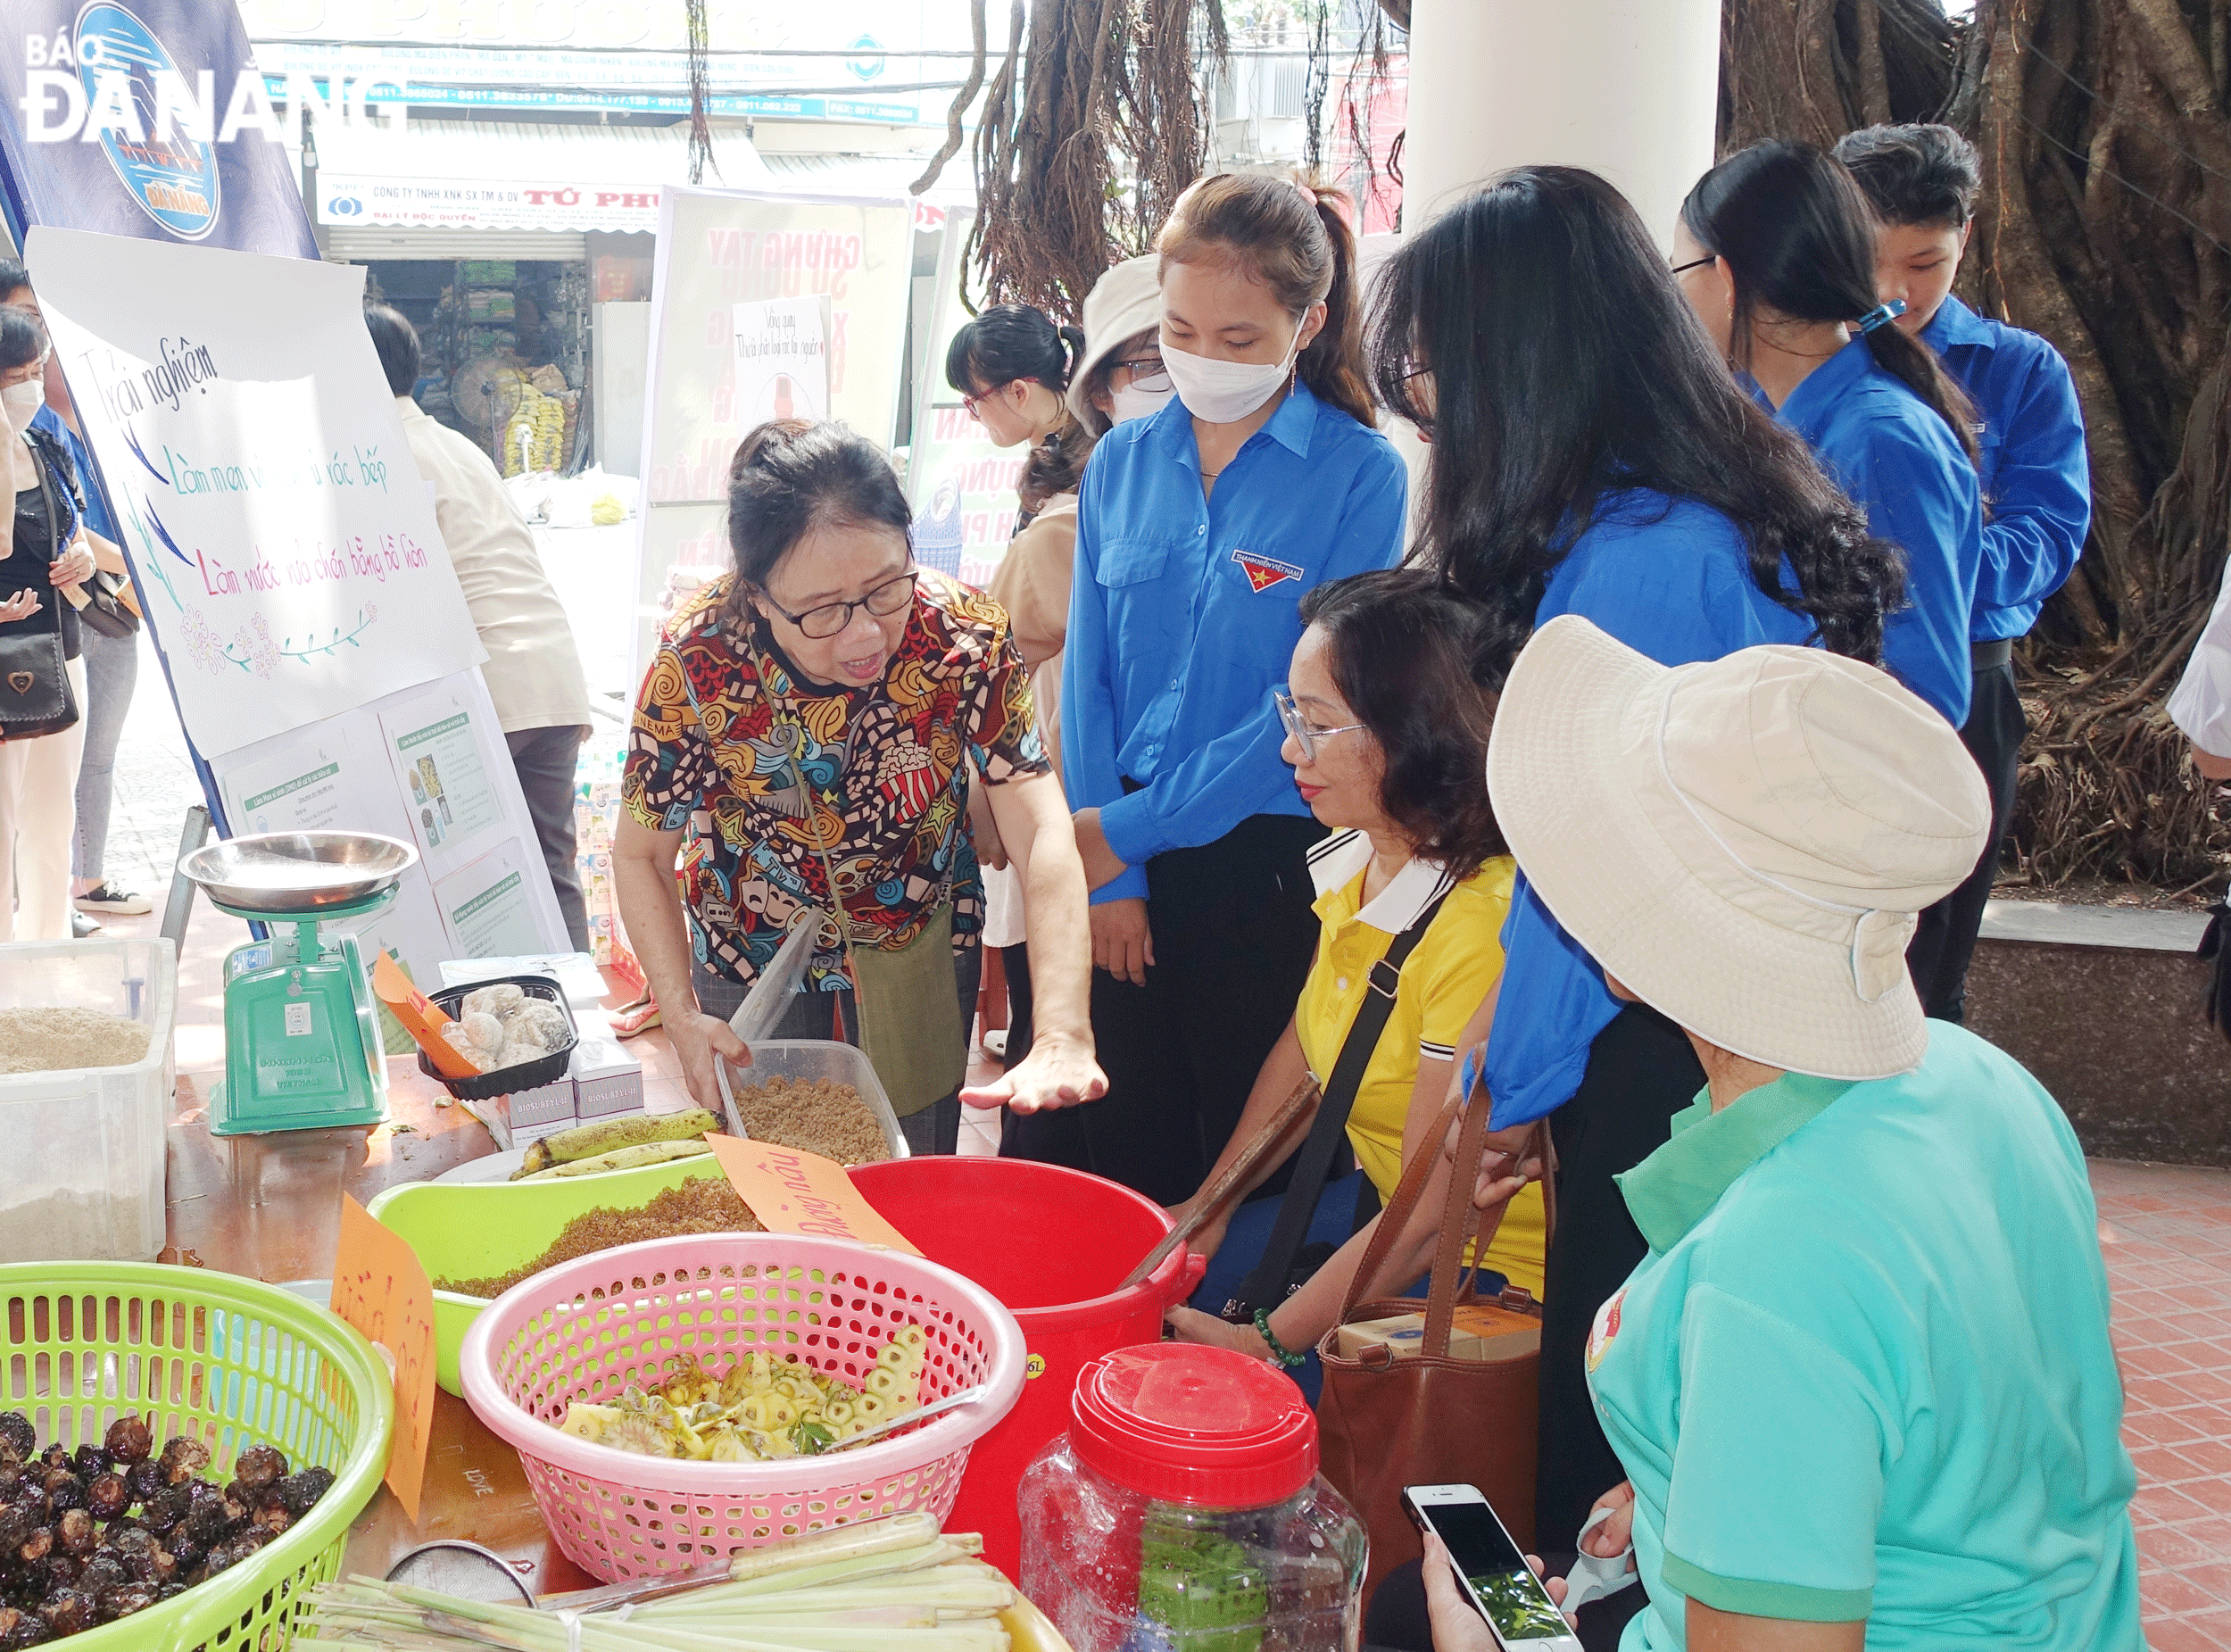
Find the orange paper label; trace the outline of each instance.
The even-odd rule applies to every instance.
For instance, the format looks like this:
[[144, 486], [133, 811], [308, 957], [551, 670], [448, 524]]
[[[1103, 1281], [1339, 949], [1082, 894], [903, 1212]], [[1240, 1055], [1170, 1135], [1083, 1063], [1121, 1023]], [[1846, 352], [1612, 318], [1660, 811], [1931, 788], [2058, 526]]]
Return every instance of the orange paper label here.
[[452, 1019], [422, 993], [389, 953], [383, 950], [376, 957], [372, 972], [373, 991], [444, 1077], [462, 1079], [477, 1076], [477, 1069], [441, 1034], [440, 1029]]
[[711, 1146], [733, 1187], [765, 1228], [774, 1232], [847, 1239], [921, 1256], [919, 1249], [879, 1214], [858, 1191], [842, 1166], [824, 1158], [775, 1143], [709, 1133], [704, 1139]]
[[385, 1480], [416, 1526], [432, 1422], [435, 1382], [431, 1285], [410, 1243], [371, 1217], [353, 1198], [344, 1194], [330, 1305], [333, 1311], [370, 1341], [384, 1346], [394, 1357], [395, 1426]]

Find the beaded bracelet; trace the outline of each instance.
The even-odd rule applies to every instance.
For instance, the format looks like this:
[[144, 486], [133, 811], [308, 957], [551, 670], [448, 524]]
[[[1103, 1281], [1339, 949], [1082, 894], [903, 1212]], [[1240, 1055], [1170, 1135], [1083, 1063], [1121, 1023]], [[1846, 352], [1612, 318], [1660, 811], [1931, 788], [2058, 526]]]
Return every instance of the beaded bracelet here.
[[1255, 1326], [1278, 1362], [1289, 1369], [1298, 1368], [1306, 1363], [1306, 1352], [1293, 1352], [1285, 1348], [1270, 1328], [1267, 1309], [1257, 1308], [1254, 1316]]

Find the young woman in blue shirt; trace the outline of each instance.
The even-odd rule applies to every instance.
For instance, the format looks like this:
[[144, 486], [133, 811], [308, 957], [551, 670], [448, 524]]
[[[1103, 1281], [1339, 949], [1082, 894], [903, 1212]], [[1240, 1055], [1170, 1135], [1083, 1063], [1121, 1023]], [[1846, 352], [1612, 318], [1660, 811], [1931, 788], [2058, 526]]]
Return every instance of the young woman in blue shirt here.
[[[1506, 174], [1411, 236], [1381, 278], [1371, 335], [1374, 379], [1383, 402], [1417, 423], [1434, 445], [1418, 552], [1491, 612], [1496, 646], [1506, 664], [1538, 623], [1575, 612], [1665, 665], [1713, 659], [1756, 643], [1813, 643], [1872, 660], [1901, 587], [1895, 556], [1819, 470], [1801, 441], [1738, 389], [1633, 209], [1607, 182], [1577, 168], [1529, 167]], [[1486, 1040], [1486, 1077], [1498, 1128], [1555, 1116], [1560, 1219], [1547, 1261], [1537, 1540], [1568, 1550], [1594, 1497], [1622, 1476], [1589, 1407], [1580, 1357], [1591, 1315], [1639, 1260], [1643, 1247], [1612, 1180], [1667, 1139], [1670, 1118], [1694, 1097], [1703, 1075], [1680, 1030], [1642, 1005], [1622, 1006], [1521, 878], [1505, 932], [1505, 974], [1462, 1042]]]
[[1870, 530], [1903, 551], [1909, 605], [1887, 621], [1882, 663], [1958, 728], [1967, 719], [1971, 687], [1970, 624], [1982, 557], [1982, 512], [1972, 405], [1932, 351], [1895, 326], [1902, 305], [1877, 303], [1872, 221], [1864, 196], [1845, 167], [1822, 149], [1772, 139], [1752, 145], [1705, 173], [1683, 203], [1672, 258], [1684, 293], [1729, 361], [1747, 375], [1783, 423], [1804, 436], [1830, 476], [1865, 512]]
[[1159, 237], [1162, 357], [1179, 395], [1156, 415], [1119, 424], [1097, 445], [1082, 484], [1062, 697], [1064, 772], [1092, 892], [1093, 1019], [1110, 1093], [1082, 1114], [1081, 1166], [1172, 1205], [1190, 1196], [1239, 1118], [1257, 1069], [1289, 1021], [1317, 935], [1306, 852], [1323, 834], [1294, 789], [1272, 700], [1301, 630], [1298, 600], [1319, 582], [1393, 564], [1402, 552], [1406, 477], [1393, 447], [1377, 430], [1363, 374], [1354, 244], [1335, 195], [1271, 176], [1225, 174], [1205, 179], [1182, 199]]

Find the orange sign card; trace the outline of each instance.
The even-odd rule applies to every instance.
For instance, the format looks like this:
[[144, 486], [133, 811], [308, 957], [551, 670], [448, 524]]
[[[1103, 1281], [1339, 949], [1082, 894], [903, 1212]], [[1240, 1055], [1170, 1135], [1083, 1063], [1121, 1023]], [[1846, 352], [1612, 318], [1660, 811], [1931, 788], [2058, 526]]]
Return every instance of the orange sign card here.
[[775, 1143], [715, 1133], [705, 1136], [735, 1191], [768, 1231], [849, 1239], [920, 1256], [920, 1250], [876, 1211], [855, 1188], [843, 1167], [824, 1158]]
[[376, 957], [371, 975], [375, 993], [431, 1060], [439, 1073], [451, 1079], [477, 1076], [477, 1069], [441, 1034], [440, 1029], [452, 1019], [419, 992], [392, 955], [382, 949]]
[[395, 1427], [385, 1479], [416, 1526], [433, 1416], [435, 1378], [431, 1285], [410, 1243], [373, 1218], [352, 1198], [344, 1194], [330, 1304], [332, 1310], [370, 1341], [386, 1348], [394, 1359]]

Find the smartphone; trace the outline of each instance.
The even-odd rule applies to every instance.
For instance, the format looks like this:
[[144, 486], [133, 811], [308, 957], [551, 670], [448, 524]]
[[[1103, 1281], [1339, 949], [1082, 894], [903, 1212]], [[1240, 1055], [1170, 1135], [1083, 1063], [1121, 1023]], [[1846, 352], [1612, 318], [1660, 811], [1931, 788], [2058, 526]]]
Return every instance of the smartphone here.
[[1531, 1652], [1582, 1652], [1581, 1645], [1482, 1493], [1469, 1484], [1409, 1485], [1402, 1493], [1403, 1507], [1417, 1525], [1438, 1535], [1449, 1551], [1458, 1577], [1501, 1647]]

